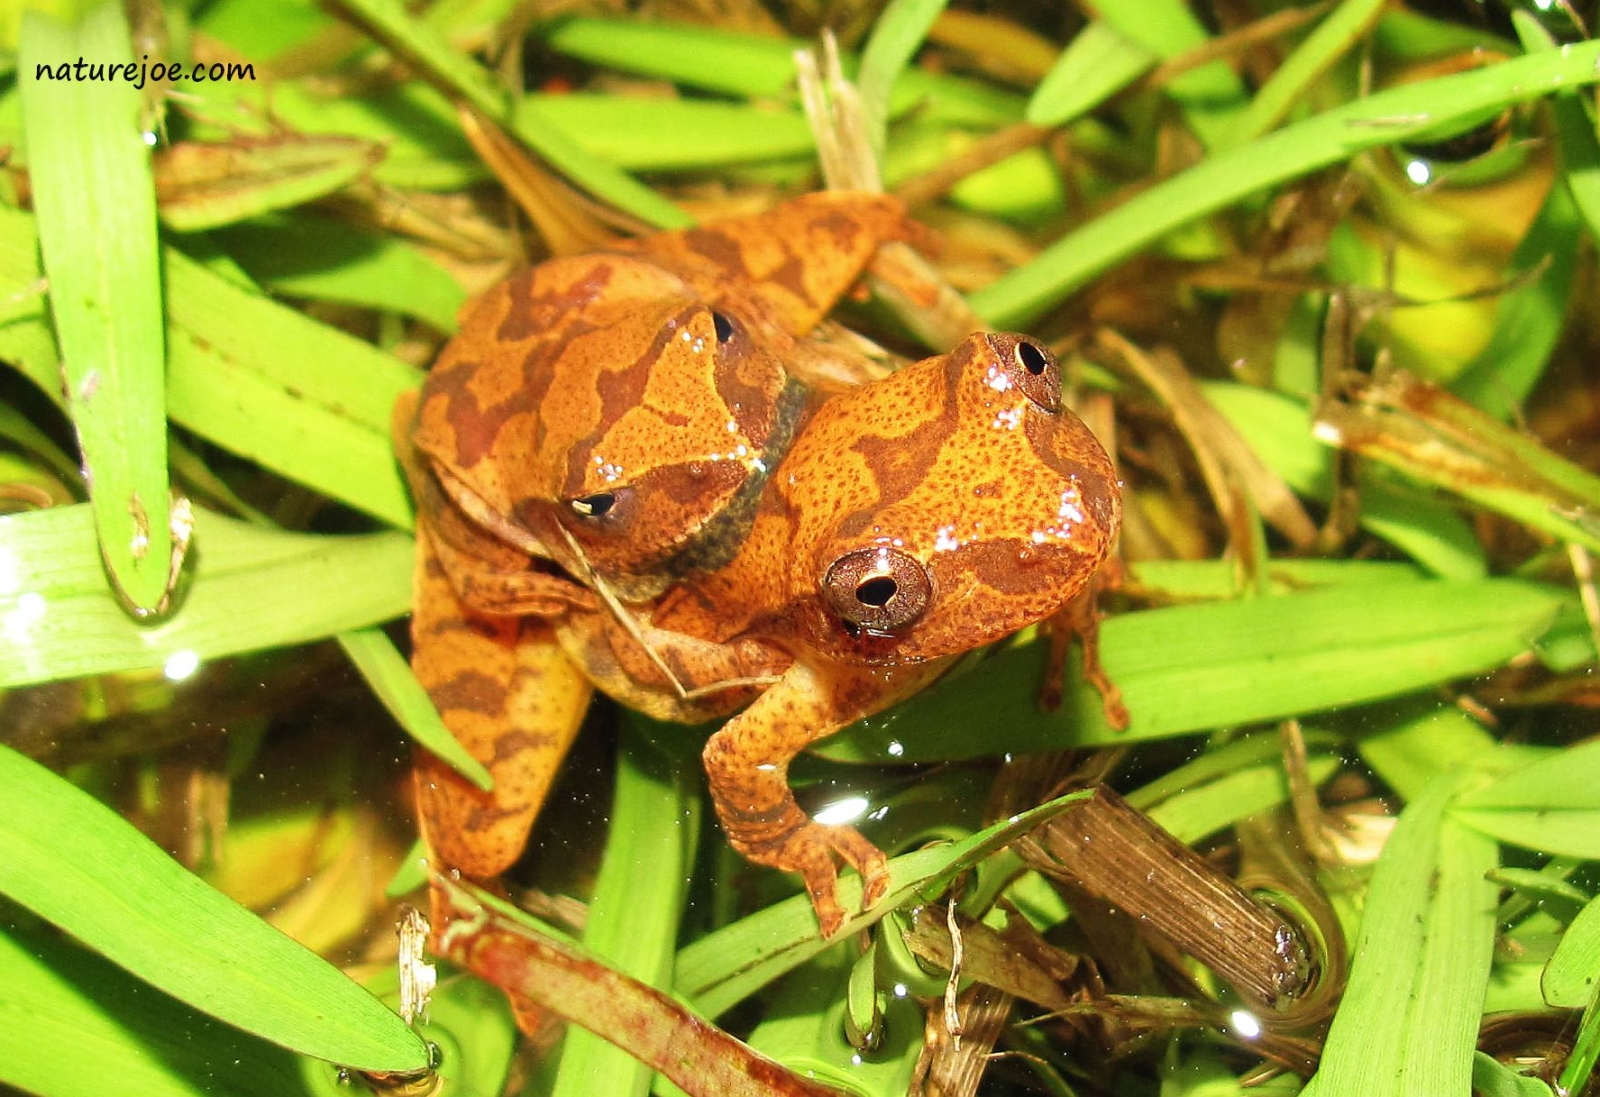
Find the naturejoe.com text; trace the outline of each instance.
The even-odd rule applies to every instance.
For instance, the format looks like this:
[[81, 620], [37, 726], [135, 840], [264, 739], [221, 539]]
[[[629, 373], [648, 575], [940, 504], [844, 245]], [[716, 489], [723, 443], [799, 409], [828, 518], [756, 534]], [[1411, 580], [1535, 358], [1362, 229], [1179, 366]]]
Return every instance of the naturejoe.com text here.
[[220, 62], [184, 64], [175, 62], [150, 62], [146, 54], [140, 62], [89, 62], [81, 57], [74, 62], [64, 61], [58, 64], [37, 63], [35, 67], [35, 81], [84, 82], [105, 82], [119, 80], [133, 83], [136, 89], [143, 89], [147, 83], [174, 82], [229, 82], [239, 80], [256, 80], [253, 63]]

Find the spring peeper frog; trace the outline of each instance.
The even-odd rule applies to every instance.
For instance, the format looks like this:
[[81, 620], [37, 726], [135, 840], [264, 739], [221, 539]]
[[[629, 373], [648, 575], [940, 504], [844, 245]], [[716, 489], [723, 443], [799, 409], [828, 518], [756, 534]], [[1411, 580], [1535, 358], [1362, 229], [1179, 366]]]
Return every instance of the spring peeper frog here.
[[[725, 567], [686, 578], [637, 614], [636, 629], [624, 629], [603, 613], [570, 613], [556, 624], [565, 647], [606, 692], [661, 719], [703, 719], [706, 700], [684, 701], [639, 649], [647, 644], [697, 686], [764, 675], [776, 677], [709, 740], [703, 756], [717, 812], [733, 846], [751, 860], [802, 874], [824, 934], [835, 932], [844, 918], [835, 893], [836, 857], [862, 872], [869, 906], [888, 886], [885, 856], [850, 826], [817, 824], [802, 812], [786, 783], [787, 764], [805, 746], [903, 698], [936, 678], [956, 655], [1002, 638], [1063, 608], [1084, 590], [1108, 552], [1120, 520], [1120, 491], [1111, 462], [1090, 431], [1062, 402], [1059, 366], [1045, 347], [1021, 335], [978, 333], [951, 352], [827, 400], [805, 426], [769, 483], [746, 539]], [[732, 691], [708, 696], [729, 711], [750, 696]]]
[[471, 306], [421, 390], [396, 407], [397, 447], [419, 510], [412, 663], [452, 732], [492, 773], [495, 789], [483, 794], [424, 751], [416, 764], [421, 826], [438, 860], [475, 876], [496, 876], [515, 859], [590, 698], [590, 680], [560, 652], [550, 622], [605, 606], [623, 618], [622, 605], [655, 598], [683, 576], [721, 567], [744, 537], [767, 477], [793, 438], [807, 398], [785, 369], [788, 359], [818, 352], [801, 341], [855, 282], [880, 245], [915, 233], [900, 203], [883, 195], [826, 193], [806, 196], [760, 215], [644, 238], [596, 254], [555, 259], [514, 275]]

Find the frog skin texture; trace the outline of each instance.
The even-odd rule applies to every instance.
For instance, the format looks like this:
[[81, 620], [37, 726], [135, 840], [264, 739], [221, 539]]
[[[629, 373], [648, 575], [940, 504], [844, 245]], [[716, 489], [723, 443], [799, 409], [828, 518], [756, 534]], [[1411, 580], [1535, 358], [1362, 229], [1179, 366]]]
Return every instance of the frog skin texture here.
[[[951, 352], [817, 402], [788, 378], [783, 365], [883, 241], [910, 235], [899, 207], [880, 197], [837, 195], [800, 200], [759, 218], [645, 239], [615, 253], [549, 262], [498, 287], [471, 312], [418, 399], [397, 410], [401, 454], [420, 508], [414, 665], [452, 731], [495, 777], [494, 793], [482, 793], [424, 752], [416, 767], [421, 827], [437, 862], [475, 877], [494, 877], [515, 859], [594, 686], [653, 717], [690, 723], [731, 715], [704, 752], [714, 802], [733, 846], [752, 860], [802, 874], [825, 935], [841, 926], [835, 857], [863, 872], [867, 905], [887, 888], [885, 856], [850, 827], [815, 824], [787, 788], [786, 765], [805, 746], [926, 686], [956, 656], [1051, 615], [1079, 595], [1106, 555], [1120, 519], [1120, 496], [1112, 464], [1084, 425], [1061, 405], [1059, 366], [1042, 346], [1018, 335], [972, 335]], [[851, 245], [819, 275], [813, 253]]]
[[918, 236], [901, 203], [881, 195], [826, 193], [806, 196], [762, 214], [644, 238], [593, 255], [559, 258], [518, 272], [464, 309], [460, 333], [444, 349], [420, 392], [402, 398], [395, 411], [397, 450], [418, 508], [418, 549], [414, 585], [413, 666], [455, 738], [492, 774], [495, 790], [485, 794], [429, 753], [419, 750], [415, 769], [421, 830], [437, 864], [480, 878], [495, 877], [515, 860], [591, 697], [590, 679], [561, 652], [552, 624], [564, 615], [650, 599], [687, 572], [717, 567], [743, 538], [767, 476], [792, 438], [808, 398], [783, 367], [786, 357], [821, 353], [803, 339], [857, 280], [881, 243]]
[[[1047, 349], [1021, 335], [976, 333], [950, 352], [828, 399], [808, 422], [766, 488], [748, 536], [725, 567], [686, 578], [649, 605], [638, 607], [631, 630], [601, 611], [568, 613], [556, 625], [564, 646], [607, 693], [657, 719], [693, 722], [739, 710], [710, 739], [703, 755], [716, 809], [732, 845], [752, 861], [801, 873], [826, 935], [844, 921], [835, 892], [835, 856], [862, 872], [866, 906], [880, 899], [888, 883], [884, 855], [848, 826], [816, 824], [798, 807], [786, 781], [787, 764], [806, 746], [913, 694], [939, 676], [953, 658], [1051, 616], [1083, 594], [1109, 550], [1120, 521], [1120, 491], [1112, 463], [1086, 426], [1062, 404], [1059, 366]], [[643, 651], [647, 646], [695, 691], [686, 699]]]

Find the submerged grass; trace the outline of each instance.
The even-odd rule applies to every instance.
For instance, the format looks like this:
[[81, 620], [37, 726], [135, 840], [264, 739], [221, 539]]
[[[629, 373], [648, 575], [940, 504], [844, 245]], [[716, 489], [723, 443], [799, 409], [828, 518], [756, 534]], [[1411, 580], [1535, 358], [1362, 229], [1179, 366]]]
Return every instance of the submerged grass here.
[[[1006, 1017], [985, 1093], [1198, 1093], [1244, 1086], [1318, 1094], [1581, 1091], [1598, 1054], [1594, 969], [1600, 775], [1580, 717], [1596, 655], [1592, 338], [1594, 266], [1596, 44], [1551, 21], [1472, 30], [1359, 0], [1274, 23], [1235, 6], [1215, 34], [1182, 2], [1074, 7], [1032, 26], [908, 0], [845, 36], [888, 186], [922, 196], [914, 213], [942, 232], [941, 268], [982, 315], [1046, 337], [1114, 416], [1126, 487], [1125, 574], [1102, 632], [1104, 661], [1132, 716], [1119, 731], [1076, 669], [1056, 714], [1037, 709], [1047, 643], [1031, 632], [794, 764], [814, 808], [862, 793], [894, 868], [891, 902], [829, 946], [791, 882], [742, 869], [715, 834], [700, 840], [699, 733], [631, 722], [576, 767], [530, 871], [545, 921], [587, 922], [581, 944], [548, 933], [511, 961], [493, 948], [539, 930], [487, 900], [483, 935], [454, 940], [476, 968], [575, 981], [550, 1007], [600, 1032], [546, 1051], [525, 1092], [672, 1092], [770, 1068], [769, 1091], [902, 1094], [919, 1073], [977, 1077], [984, 1042], [949, 1039], [945, 971], [929, 974], [906, 951], [915, 916], [972, 929], [962, 970]], [[577, 17], [526, 27], [507, 4], [437, 6], [422, 16], [376, 0], [344, 0], [341, 18], [278, 0], [224, 0], [124, 29], [117, 4], [84, 4], [81, 22], [29, 15], [17, 67], [0, 81], [0, 141], [16, 151], [0, 192], [0, 579], [0, 932], [0, 1084], [51, 1097], [135, 1088], [140, 1094], [339, 1092], [331, 1062], [382, 1072], [423, 1066], [422, 1041], [368, 992], [212, 887], [229, 889], [378, 987], [354, 959], [395, 955], [379, 878], [402, 862], [410, 821], [380, 815], [399, 781], [397, 720], [424, 741], [443, 729], [382, 626], [405, 615], [412, 567], [411, 506], [391, 452], [390, 413], [453, 326], [455, 310], [524, 251], [454, 103], [531, 148], [538, 214], [606, 225], [671, 224], [813, 188], [816, 169], [787, 59], [813, 27], [801, 7], [728, 4], [722, 25]], [[1002, 853], [1071, 766], [1083, 781], [1127, 782], [1133, 804], [1315, 925], [1324, 979], [1297, 1009], [1248, 1021], [1251, 1005], [1193, 964], [1170, 966], [1083, 894], [1057, 890], [1016, 853]], [[452, 975], [421, 1035], [445, 1047], [443, 1071], [468, 1092], [499, 1092], [510, 1066], [511, 1020], [481, 982]], [[31, 63], [86, 43], [189, 59], [248, 58], [255, 79], [175, 85], [172, 96], [38, 78]], [[166, 595], [168, 436], [175, 483], [194, 499], [194, 552], [159, 621], [132, 620]], [[1536, 1033], [1554, 1008], [1584, 1010], [1571, 1057], [1550, 1040], [1478, 1046], [1487, 1002]], [[238, 677], [214, 722], [183, 680], [226, 656]], [[1001, 33], [1058, 62], [1026, 68], [982, 48]], [[701, 1071], [670, 1060], [664, 1035], [694, 1030]], [[904, 350], [904, 333], [868, 308], [849, 320]], [[336, 638], [341, 648], [287, 659], [274, 649]], [[17, 752], [88, 759], [54, 774]], [[290, 715], [248, 702], [270, 683]], [[768, 1059], [724, 1042], [722, 1017]], [[1203, 381], [1152, 388], [1161, 368]], [[607, 820], [592, 784], [615, 788]]]

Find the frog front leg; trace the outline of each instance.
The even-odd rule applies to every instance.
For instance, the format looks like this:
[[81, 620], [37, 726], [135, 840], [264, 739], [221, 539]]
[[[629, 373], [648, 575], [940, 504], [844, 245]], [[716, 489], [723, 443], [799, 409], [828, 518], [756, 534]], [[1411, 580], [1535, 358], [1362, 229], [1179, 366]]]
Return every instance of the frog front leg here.
[[799, 807], [787, 782], [787, 766], [803, 748], [916, 692], [941, 673], [950, 660], [937, 660], [911, 667], [870, 668], [825, 661], [797, 661], [780, 680], [709, 739], [703, 756], [713, 801], [730, 844], [748, 860], [801, 874], [825, 937], [836, 933], [845, 919], [837, 897], [835, 856], [859, 871], [863, 879], [863, 910], [882, 899], [889, 882], [885, 855], [851, 826], [816, 823]]

